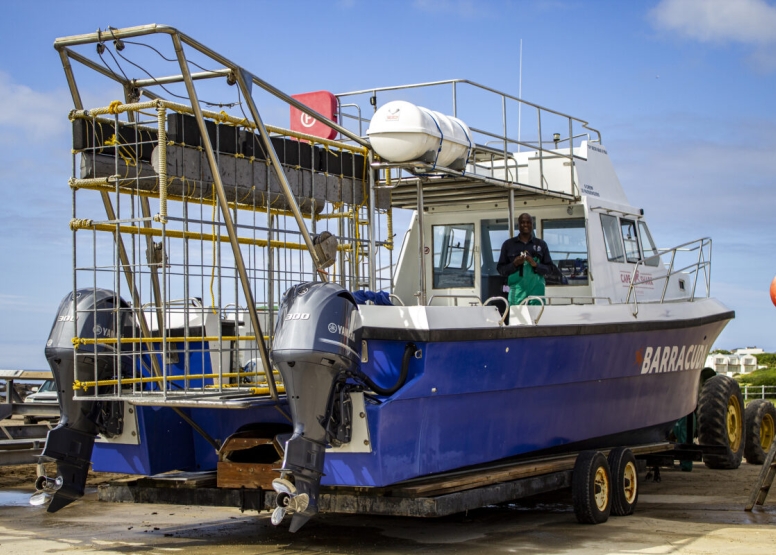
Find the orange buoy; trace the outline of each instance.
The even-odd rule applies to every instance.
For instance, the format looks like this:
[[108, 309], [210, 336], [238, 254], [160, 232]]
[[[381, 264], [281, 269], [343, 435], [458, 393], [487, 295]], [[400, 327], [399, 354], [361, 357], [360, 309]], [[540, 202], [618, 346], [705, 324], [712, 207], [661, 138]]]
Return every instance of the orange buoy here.
[[775, 276], [770, 286], [770, 296], [772, 301], [775, 306], [776, 304], [776, 278]]

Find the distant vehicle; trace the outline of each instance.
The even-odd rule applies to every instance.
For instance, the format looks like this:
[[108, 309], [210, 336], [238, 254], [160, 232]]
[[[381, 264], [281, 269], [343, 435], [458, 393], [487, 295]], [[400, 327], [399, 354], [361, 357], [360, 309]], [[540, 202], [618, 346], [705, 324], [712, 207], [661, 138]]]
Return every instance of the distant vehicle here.
[[37, 390], [37, 391], [27, 396], [24, 401], [26, 403], [58, 404], [58, 400], [55, 381], [52, 379], [50, 380], [45, 380], [41, 386]]

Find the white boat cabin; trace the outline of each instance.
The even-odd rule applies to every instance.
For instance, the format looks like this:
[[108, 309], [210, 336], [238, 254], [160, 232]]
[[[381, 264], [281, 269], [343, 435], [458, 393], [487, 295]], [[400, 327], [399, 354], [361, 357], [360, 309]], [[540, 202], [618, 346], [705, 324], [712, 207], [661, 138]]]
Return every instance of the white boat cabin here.
[[[415, 210], [410, 228], [403, 241], [394, 278], [394, 293], [406, 305], [465, 306], [484, 303], [492, 297], [505, 296], [505, 280], [496, 269], [502, 243], [515, 234], [518, 216], [527, 211], [533, 218], [535, 235], [546, 242], [559, 273], [547, 279], [545, 304], [615, 304], [637, 301], [686, 300], [691, 294], [690, 276], [676, 271], [666, 280], [670, 255], [661, 258], [641, 210], [630, 205], [614, 170], [606, 149], [601, 144], [585, 141], [573, 151], [573, 182], [579, 191], [579, 202], [539, 194], [515, 202], [512, 218], [514, 233], [509, 232], [509, 204], [506, 200], [478, 201], [476, 194], [464, 203], [425, 205], [421, 219]], [[557, 149], [558, 156], [544, 154], [539, 172], [537, 152], [515, 153], [508, 171], [517, 170], [517, 180], [548, 192], [571, 192], [569, 149]], [[503, 164], [469, 165], [467, 170], [480, 175], [485, 172], [503, 178]], [[423, 228], [423, 265], [419, 255], [419, 225]], [[635, 285], [628, 298], [632, 278]]]

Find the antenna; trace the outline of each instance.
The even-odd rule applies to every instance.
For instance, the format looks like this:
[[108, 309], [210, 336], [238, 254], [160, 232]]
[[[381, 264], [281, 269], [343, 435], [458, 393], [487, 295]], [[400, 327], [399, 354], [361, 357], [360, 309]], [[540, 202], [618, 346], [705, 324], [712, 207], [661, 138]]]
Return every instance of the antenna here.
[[522, 39], [520, 39], [519, 60], [519, 83], [518, 98], [521, 100], [518, 104], [518, 134], [517, 138], [518, 142], [518, 152], [520, 152], [521, 147], [520, 143], [521, 137], [521, 121], [522, 99]]

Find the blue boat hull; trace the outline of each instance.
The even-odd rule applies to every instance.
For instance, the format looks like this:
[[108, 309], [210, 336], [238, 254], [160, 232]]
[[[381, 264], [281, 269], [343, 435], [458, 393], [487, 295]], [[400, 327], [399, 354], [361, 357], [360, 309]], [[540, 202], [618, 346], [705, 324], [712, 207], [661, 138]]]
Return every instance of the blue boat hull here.
[[[679, 329], [538, 337], [416, 343], [424, 355], [411, 363], [408, 383], [393, 397], [379, 404], [367, 404], [366, 410], [373, 452], [362, 454], [329, 452], [326, 457], [324, 485], [383, 486], [404, 480], [531, 453], [641, 444], [665, 440], [675, 421], [692, 412], [696, 406], [700, 373], [710, 347], [728, 320]], [[369, 342], [370, 362], [363, 370], [389, 384], [397, 373], [404, 342], [374, 339]], [[668, 353], [664, 362], [660, 354], [655, 368], [651, 367], [657, 347]]]
[[[619, 445], [634, 445], [665, 441], [675, 422], [696, 408], [699, 377], [709, 348], [730, 318], [721, 318], [691, 326], [656, 329], [648, 324], [621, 333], [616, 325], [599, 333], [563, 331], [557, 333], [532, 330], [531, 336], [495, 337], [468, 340], [451, 333], [448, 341], [438, 335], [392, 338], [397, 334], [384, 330], [366, 330], [370, 360], [361, 369], [381, 385], [395, 382], [407, 340], [412, 339], [423, 354], [410, 362], [408, 382], [392, 397], [367, 399], [366, 410], [371, 446], [371, 453], [326, 452], [322, 485], [379, 487], [414, 478], [514, 457]], [[140, 445], [95, 444], [93, 462], [95, 470], [144, 474], [155, 474], [175, 469], [213, 470], [218, 458], [211, 446], [168, 408], [138, 406]], [[269, 400], [265, 405], [239, 410], [211, 409], [186, 409], [187, 414], [215, 438], [222, 440], [241, 428], [259, 423], [287, 423]]]

